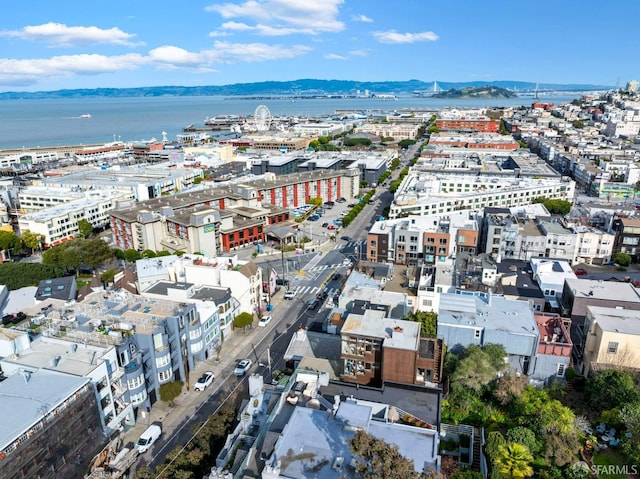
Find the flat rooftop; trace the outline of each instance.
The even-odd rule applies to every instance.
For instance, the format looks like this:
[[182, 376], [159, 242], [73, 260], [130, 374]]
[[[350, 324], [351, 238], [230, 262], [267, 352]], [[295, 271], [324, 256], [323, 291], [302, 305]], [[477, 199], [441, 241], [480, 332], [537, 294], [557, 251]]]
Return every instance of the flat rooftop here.
[[488, 295], [486, 301], [477, 296], [460, 294], [447, 293], [441, 295], [438, 316], [438, 323], [469, 327], [477, 326], [495, 330], [507, 331], [514, 334], [532, 334], [536, 327], [533, 311], [527, 301], [510, 300], [494, 295]]
[[77, 377], [50, 371], [39, 370], [29, 373], [17, 373], [0, 382], [0, 410], [5, 411], [5, 414], [0, 415], [0, 450], [4, 449], [18, 437], [43, 418], [48, 413], [90, 381], [88, 378]]
[[606, 331], [634, 335], [640, 335], [640, 311], [629, 310], [620, 308], [609, 308], [594, 306], [587, 306], [587, 310], [590, 310], [594, 318], [603, 330]]
[[617, 301], [624, 302], [640, 303], [640, 296], [637, 289], [630, 283], [622, 283], [620, 282], [573, 278], [567, 278], [565, 281], [567, 286], [572, 291], [575, 298], [584, 298], [610, 300], [614, 297]]
[[420, 328], [420, 324], [416, 322], [396, 319], [384, 318], [377, 314], [382, 312], [367, 310], [364, 315], [349, 314], [342, 329], [342, 334], [347, 335], [355, 335], [383, 339], [383, 346], [400, 349], [413, 350], [417, 350], [419, 340]]
[[85, 344], [78, 344], [73, 342], [44, 337], [41, 337], [31, 343], [29, 349], [23, 351], [14, 359], [10, 357], [5, 357], [0, 361], [24, 367], [49, 370], [79, 376], [86, 376], [100, 365], [100, 359], [111, 347], [101, 347]]

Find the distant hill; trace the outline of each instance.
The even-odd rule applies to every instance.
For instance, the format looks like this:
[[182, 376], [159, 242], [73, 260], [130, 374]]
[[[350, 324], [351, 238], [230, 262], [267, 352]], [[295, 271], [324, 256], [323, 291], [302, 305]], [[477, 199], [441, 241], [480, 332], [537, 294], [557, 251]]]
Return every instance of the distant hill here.
[[509, 90], [491, 85], [485, 86], [476, 86], [460, 88], [460, 89], [455, 88], [439, 93], [433, 95], [432, 98], [510, 98], [517, 97], [516, 94]]
[[[185, 96], [253, 96], [257, 95], [306, 96], [335, 94], [354, 95], [359, 91], [362, 95], [366, 89], [372, 93], [383, 94], [408, 95], [414, 92], [432, 92], [434, 83], [417, 80], [399, 81], [366, 82], [339, 80], [300, 79], [295, 81], [243, 83], [215, 86], [199, 86], [195, 87], [175, 86], [164, 86], [129, 88], [106, 88], [27, 92], [0, 92], [0, 99], [26, 99], [104, 97]], [[492, 86], [519, 92], [534, 91], [537, 83], [516, 81], [472, 82], [438, 82], [438, 86], [443, 90]], [[538, 91], [579, 91], [610, 90], [612, 86], [581, 84], [537, 84]]]

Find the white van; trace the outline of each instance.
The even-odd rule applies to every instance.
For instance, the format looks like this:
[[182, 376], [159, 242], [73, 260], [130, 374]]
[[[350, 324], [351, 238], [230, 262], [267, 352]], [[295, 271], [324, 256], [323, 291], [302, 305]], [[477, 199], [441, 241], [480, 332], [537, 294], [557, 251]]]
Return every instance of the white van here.
[[135, 449], [141, 454], [145, 453], [161, 435], [162, 431], [160, 426], [155, 424], [150, 426], [143, 432], [135, 446]]

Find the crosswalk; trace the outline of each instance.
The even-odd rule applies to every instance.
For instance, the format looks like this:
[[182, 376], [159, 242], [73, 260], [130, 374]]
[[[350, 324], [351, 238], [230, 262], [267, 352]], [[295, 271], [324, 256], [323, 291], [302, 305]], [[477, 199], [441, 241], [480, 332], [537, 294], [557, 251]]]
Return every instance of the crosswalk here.
[[[303, 285], [299, 286], [290, 288], [290, 291], [295, 291], [296, 296], [300, 297], [308, 295], [312, 295], [314, 296], [321, 291], [321, 288], [314, 286], [308, 286]], [[327, 298], [331, 298], [335, 296], [339, 292], [339, 288], [332, 288], [327, 290]]]
[[345, 243], [337, 244], [330, 249], [334, 250], [347, 248], [352, 248], [359, 247], [365, 244], [367, 240], [363, 240], [361, 241], [352, 241]]

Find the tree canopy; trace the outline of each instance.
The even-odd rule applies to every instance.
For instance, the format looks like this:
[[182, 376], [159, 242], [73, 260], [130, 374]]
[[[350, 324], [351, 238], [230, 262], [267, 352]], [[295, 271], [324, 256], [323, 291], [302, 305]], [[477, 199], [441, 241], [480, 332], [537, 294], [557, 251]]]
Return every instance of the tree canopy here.
[[85, 238], [89, 236], [93, 231], [93, 226], [87, 219], [83, 218], [78, 221], [78, 227], [79, 233], [82, 238]]
[[492, 345], [488, 352], [476, 345], [470, 345], [463, 351], [459, 362], [451, 378], [455, 382], [474, 391], [478, 392], [495, 380], [500, 372], [505, 371], [508, 366], [503, 360], [500, 362], [496, 360], [496, 355], [501, 354], [503, 359], [506, 355], [503, 345]]
[[601, 411], [606, 410], [622, 405], [640, 401], [640, 393], [633, 374], [627, 371], [611, 369], [598, 372], [592, 377], [588, 379], [585, 390], [588, 399], [591, 405], [597, 410]]
[[437, 312], [432, 312], [418, 311], [416, 312], [409, 312], [403, 319], [411, 321], [420, 323], [421, 327], [420, 336], [426, 338], [437, 338]]
[[244, 329], [253, 323], [253, 319], [254, 319], [252, 314], [247, 312], [243, 312], [236, 316], [233, 322], [235, 328], [240, 328]]
[[353, 438], [349, 441], [349, 447], [353, 455], [359, 458], [357, 462], [356, 469], [363, 479], [419, 479], [421, 476], [415, 469], [412, 461], [401, 455], [397, 446], [388, 444], [383, 440], [375, 437], [359, 429]]
[[549, 199], [544, 197], [540, 197], [533, 200], [533, 203], [539, 203], [543, 204], [550, 213], [555, 214], [565, 215], [569, 213], [572, 205], [569, 201], [557, 199]]

